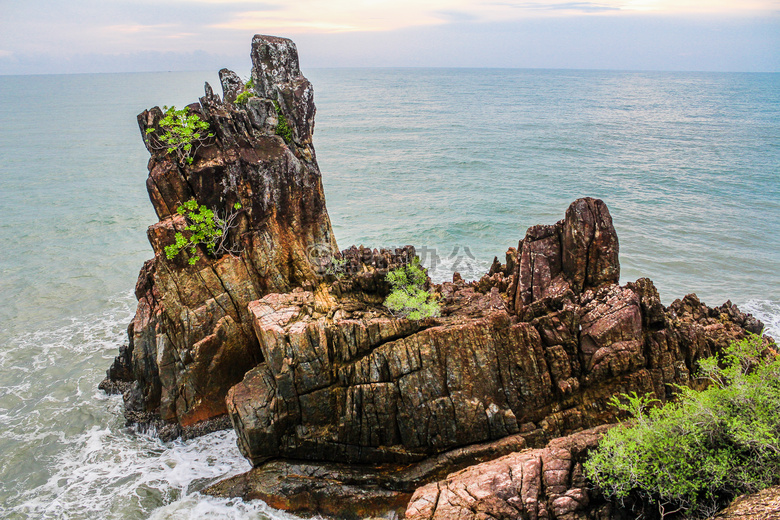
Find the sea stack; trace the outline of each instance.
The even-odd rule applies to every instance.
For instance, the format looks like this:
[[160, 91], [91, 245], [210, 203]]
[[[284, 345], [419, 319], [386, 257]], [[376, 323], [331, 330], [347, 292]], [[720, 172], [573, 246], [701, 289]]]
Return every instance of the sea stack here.
[[[638, 392], [665, 402], [679, 385], [696, 385], [691, 375], [699, 358], [718, 352], [732, 341], [762, 331], [761, 323], [729, 303], [710, 309], [691, 294], [665, 308], [649, 278], [620, 286], [619, 239], [605, 202], [585, 196], [573, 202], [560, 222], [530, 227], [515, 248], [511, 246], [480, 280], [425, 284], [441, 305], [441, 315], [415, 321], [394, 315], [382, 304], [390, 291], [386, 273], [415, 260], [414, 246], [390, 250], [354, 246], [338, 251], [332, 230], [312, 141], [315, 110], [312, 85], [300, 74], [296, 46], [288, 39], [258, 35], [253, 38], [251, 83], [223, 68], [221, 99], [207, 83], [205, 96], [187, 108], [209, 126], [185, 159], [160, 143], [166, 113], [156, 107], [137, 116], [150, 155], [147, 189], [159, 220], [147, 230], [156, 257], [144, 263], [136, 287], [138, 309], [104, 387], [123, 389], [128, 420], [160, 422], [167, 435], [185, 434], [229, 417], [241, 450], [255, 468], [207, 490], [213, 495], [263, 499], [271, 505], [299, 513], [354, 518], [395, 513], [413, 518], [611, 518], [611, 510], [583, 483], [581, 460], [618, 415], [608, 402], [617, 393]], [[165, 249], [192, 232], [193, 220], [177, 209], [189, 201], [231, 221], [224, 234], [228, 246], [222, 253], [200, 246], [172, 255]]]
[[[315, 110], [312, 85], [300, 74], [296, 47], [291, 40], [257, 35], [252, 41], [252, 96], [243, 104], [235, 104], [236, 89], [244, 90], [244, 85], [232, 71], [219, 71], [225, 93], [222, 100], [206, 84], [206, 95], [187, 109], [209, 125], [209, 136], [193, 152], [191, 165], [168, 152], [167, 147], [148, 137], [163, 133], [159, 127], [164, 112], [156, 107], [137, 116], [150, 155], [147, 189], [159, 221], [148, 228], [148, 237], [156, 256], [143, 265], [136, 287], [139, 308], [128, 330], [129, 343], [119, 357], [112, 374], [135, 381], [126, 398], [128, 412], [141, 420], [158, 415], [163, 421], [187, 426], [225, 414], [225, 393], [264, 358], [253, 330], [248, 304], [271, 292], [286, 292], [296, 287], [313, 287], [318, 283], [317, 266], [320, 251], [336, 251], [336, 245], [326, 207], [321, 178], [312, 143]], [[221, 215], [236, 214], [229, 238], [234, 253], [215, 257], [200, 248], [197, 262], [186, 251], [169, 260], [164, 250], [188, 224], [176, 209], [191, 199]], [[290, 132], [283, 137], [278, 130], [283, 121]]]

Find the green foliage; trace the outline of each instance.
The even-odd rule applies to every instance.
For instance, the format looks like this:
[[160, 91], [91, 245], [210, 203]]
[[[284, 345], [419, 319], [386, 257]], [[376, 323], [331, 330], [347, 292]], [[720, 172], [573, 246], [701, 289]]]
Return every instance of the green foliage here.
[[434, 317], [440, 315], [440, 306], [433, 295], [424, 289], [427, 279], [427, 275], [424, 269], [420, 266], [419, 258], [415, 257], [411, 263], [393, 270], [388, 273], [386, 278], [393, 289], [383, 304], [397, 316], [405, 317], [411, 320], [418, 320], [429, 317]]
[[235, 102], [237, 104], [246, 104], [249, 99], [255, 96], [256, 95], [252, 92], [247, 90], [240, 92], [236, 97]]
[[[197, 247], [202, 244], [209, 254], [213, 255], [225, 252], [235, 252], [227, 248], [227, 231], [233, 227], [232, 223], [237, 213], [231, 212], [225, 219], [221, 218], [212, 210], [203, 205], [198, 205], [196, 201], [192, 199], [177, 207], [177, 213], [184, 216], [188, 220], [185, 229], [187, 236], [181, 232], [175, 233], [175, 242], [165, 247], [166, 258], [172, 259], [178, 255], [181, 251], [186, 250], [190, 255], [188, 261], [190, 265], [194, 265], [200, 258]], [[237, 201], [233, 206], [233, 210], [240, 210], [242, 206]]]
[[278, 102], [273, 100], [274, 105], [277, 115], [278, 119], [278, 123], [276, 129], [276, 134], [282, 137], [288, 145], [292, 140], [292, 130], [288, 123], [288, 122], [284, 115]]
[[344, 258], [339, 259], [339, 258], [332, 257], [326, 269], [325, 274], [334, 276], [335, 278], [340, 279], [346, 274], [346, 264], [347, 260]]
[[164, 106], [165, 113], [158, 126], [163, 135], [154, 135], [157, 129], [151, 128], [146, 129], [147, 140], [155, 136], [166, 149], [167, 153], [175, 153], [179, 160], [188, 164], [192, 164], [195, 151], [206, 138], [213, 137], [214, 133], [208, 133], [209, 124], [201, 119], [197, 114], [190, 114], [188, 106], [178, 111], [174, 105], [170, 107]]
[[253, 89], [254, 85], [252, 78], [245, 83], [243, 91], [236, 96], [235, 103], [238, 104], [246, 104], [250, 98], [255, 97], [256, 95]]
[[739, 494], [753, 492], [780, 482], [780, 359], [771, 354], [762, 358], [764, 347], [760, 336], [753, 335], [729, 346], [720, 357], [704, 359], [700, 364], [701, 375], [712, 383], [703, 392], [680, 387], [679, 400], [666, 406], [648, 409], [649, 400], [636, 395], [626, 396], [622, 409], [638, 415], [630, 426], [617, 427], [609, 431], [585, 463], [586, 474], [608, 497], [648, 510], [649, 503], [656, 507], [660, 517], [675, 513], [691, 518], [708, 516], [726, 501]]

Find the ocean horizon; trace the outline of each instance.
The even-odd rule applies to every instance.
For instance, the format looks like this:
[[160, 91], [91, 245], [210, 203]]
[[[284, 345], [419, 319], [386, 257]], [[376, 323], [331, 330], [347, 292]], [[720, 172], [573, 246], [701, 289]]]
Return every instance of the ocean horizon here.
[[[516, 247], [530, 225], [556, 223], [573, 200], [589, 195], [607, 202], [620, 242], [621, 284], [646, 276], [653, 280], [665, 305], [692, 292], [711, 307], [729, 300], [766, 323], [765, 332], [780, 339], [780, 73], [667, 72], [552, 69], [437, 69], [411, 68], [304, 69], [314, 87], [317, 110], [314, 142], [336, 240], [342, 250], [353, 244], [380, 248], [415, 245], [435, 282], [450, 280], [455, 270], [467, 279], [477, 279], [510, 247]], [[211, 483], [250, 468], [238, 451], [233, 432], [221, 432], [189, 441], [164, 442], [124, 425], [120, 399], [96, 389], [121, 344], [126, 343], [126, 328], [135, 310], [134, 285], [143, 262], [152, 256], [145, 229], [157, 220], [145, 190], [147, 157], [135, 115], [155, 105], [187, 105], [201, 97], [206, 80], [220, 93], [216, 72], [175, 72], [0, 76], [0, 238], [4, 244], [0, 267], [0, 412], [6, 433], [0, 441], [0, 518], [274, 518], [295, 518], [260, 503], [209, 499], [197, 492]]]

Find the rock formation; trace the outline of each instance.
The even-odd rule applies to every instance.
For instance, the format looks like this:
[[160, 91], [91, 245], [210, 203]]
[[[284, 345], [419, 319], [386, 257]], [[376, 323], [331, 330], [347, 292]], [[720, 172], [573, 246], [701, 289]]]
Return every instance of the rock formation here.
[[[254, 94], [244, 105], [233, 104], [236, 89], [245, 87], [233, 72], [221, 70], [225, 101], [214, 95], [208, 83], [205, 96], [187, 108], [209, 124], [212, 136], [195, 149], [192, 165], [178, 160], [157, 140], [147, 137], [147, 129], [158, 129], [164, 113], [156, 107], [137, 116], [150, 155], [147, 189], [159, 221], [147, 231], [155, 256], [143, 266], [136, 287], [138, 310], [128, 330], [129, 345], [123, 349], [108, 378], [135, 382], [126, 397], [128, 411], [158, 414], [165, 421], [187, 425], [225, 414], [225, 393], [264, 358], [253, 331], [248, 303], [270, 292], [281, 292], [317, 283], [320, 252], [337, 250], [326, 208], [320, 174], [312, 144], [314, 108], [312, 85], [300, 73], [296, 48], [290, 40], [257, 35], [252, 43]], [[198, 261], [190, 266], [186, 253], [169, 260], [163, 250], [186, 225], [185, 218], [177, 213], [177, 206], [192, 199], [224, 216], [238, 203], [242, 205], [229, 239], [241, 253], [214, 258], [201, 250]], [[276, 135], [282, 116], [291, 129], [291, 140]]]
[[672, 393], [674, 384], [689, 384], [696, 361], [744, 334], [744, 315], [706, 309], [692, 296], [666, 310], [650, 280], [644, 279], [622, 287], [618, 285], [617, 239], [607, 208], [600, 200], [580, 199], [571, 205], [564, 220], [553, 226], [533, 226], [520, 244], [509, 283], [504, 278], [505, 266], [475, 285], [484, 289], [482, 294], [468, 284], [444, 284], [435, 288], [445, 305], [442, 317], [415, 324], [386, 315], [344, 316], [345, 299], [334, 298], [326, 289], [269, 295], [248, 305], [264, 360], [227, 394], [227, 404], [243, 452], [255, 466], [276, 457], [356, 463], [409, 463], [455, 448], [524, 432], [538, 446], [552, 438], [613, 421], [615, 416], [607, 401], [620, 392], [653, 393], [664, 402]]
[[[650, 279], [619, 285], [618, 237], [603, 201], [584, 197], [572, 203], [560, 223], [534, 226], [480, 281], [429, 284], [442, 306], [441, 316], [415, 322], [393, 316], [381, 305], [388, 293], [387, 271], [412, 261], [416, 253], [411, 246], [391, 252], [354, 246], [337, 253], [312, 142], [315, 109], [311, 84], [300, 74], [294, 43], [285, 39], [256, 35], [252, 45], [252, 86], [247, 86], [233, 72], [221, 70], [222, 100], [206, 84], [206, 96], [188, 108], [209, 124], [212, 135], [199, 144], [189, 165], [147, 136], [150, 157], [147, 187], [159, 219], [148, 232], [156, 256], [144, 265], [137, 284], [138, 310], [104, 387], [123, 386], [129, 419], [157, 418], [186, 429], [228, 413], [242, 452], [256, 468], [211, 488], [211, 494], [260, 498], [282, 509], [352, 518], [390, 511], [403, 512], [415, 489], [407, 514], [410, 518], [610, 518], [609, 508], [587, 493], [579, 464], [606, 425], [618, 419], [608, 400], [616, 394], [633, 391], [667, 401], [678, 384], [692, 384], [696, 362], [763, 326], [731, 304], [709, 309], [692, 294], [664, 308]], [[191, 265], [186, 253], [169, 259], [164, 250], [189, 223], [176, 209], [191, 198], [223, 215], [239, 204], [235, 227], [228, 231], [233, 254], [214, 255], [203, 249]], [[159, 131], [163, 112], [156, 107], [138, 116], [144, 137]], [[450, 475], [452, 471], [501, 456], [506, 457]]]
[[586, 481], [582, 465], [588, 450], [596, 447], [603, 433], [610, 426], [600, 426], [551, 441], [546, 447], [520, 451], [455, 472], [444, 480], [419, 487], [410, 500], [405, 516], [409, 520], [488, 519], [509, 519], [522, 518], [531, 520], [548, 519], [609, 518], [613, 516], [612, 506], [604, 502]]

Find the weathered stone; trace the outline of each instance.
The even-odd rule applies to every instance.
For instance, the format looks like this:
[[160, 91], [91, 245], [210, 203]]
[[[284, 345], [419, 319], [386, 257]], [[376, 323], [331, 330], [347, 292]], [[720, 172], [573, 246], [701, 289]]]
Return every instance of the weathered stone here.
[[[509, 290], [514, 309], [517, 314], [527, 320], [561, 308], [563, 302], [572, 300], [586, 289], [617, 283], [619, 278], [618, 242], [609, 211], [600, 199], [584, 198], [573, 202], [567, 210], [565, 219], [553, 225], [539, 225], [529, 228], [516, 253], [517, 262], [514, 268], [514, 278]], [[507, 266], [513, 265], [511, 248], [507, 253]]]
[[574, 291], [579, 292], [586, 288], [596, 288], [604, 285], [617, 283], [620, 276], [618, 241], [609, 211], [603, 201], [586, 197], [573, 202], [567, 210], [562, 229], [562, 259], [563, 269]]
[[519, 431], [515, 411], [523, 411], [523, 402], [551, 394], [539, 338], [534, 328], [524, 324], [511, 325], [507, 315], [499, 312], [469, 323], [435, 327], [416, 332], [420, 326], [410, 322], [382, 316], [352, 320], [323, 317], [313, 320], [312, 293], [293, 293], [289, 295], [271, 295], [249, 306], [256, 315], [255, 330], [267, 361], [256, 368], [228, 394], [228, 406], [239, 434], [241, 450], [256, 464], [277, 455], [315, 460], [344, 460], [353, 462], [402, 461], [416, 460], [458, 446], [502, 437]]
[[482, 518], [503, 519], [527, 518], [532, 519], [578, 519], [593, 518], [587, 515], [604, 503], [597, 495], [591, 506], [594, 491], [588, 486], [582, 474], [582, 463], [588, 450], [594, 448], [603, 434], [611, 426], [603, 426], [554, 440], [545, 448], [521, 451], [450, 474], [446, 479], [428, 484], [416, 490], [409, 503], [405, 515], [406, 520], [440, 520], [451, 519], [474, 520]]
[[[399, 511], [415, 486], [424, 486], [407, 513], [419, 518], [458, 518], [607, 519], [620, 512], [589, 493], [582, 471], [582, 458], [602, 430], [581, 431], [616, 421], [612, 396], [631, 391], [667, 400], [678, 384], [697, 384], [690, 378], [698, 361], [763, 326], [730, 303], [711, 309], [690, 294], [665, 309], [650, 279], [619, 286], [618, 240], [605, 203], [588, 197], [572, 203], [559, 223], [530, 227], [518, 248], [506, 251], [506, 265], [495, 258], [488, 274], [468, 284], [455, 272], [452, 283], [425, 284], [441, 305], [441, 316], [416, 322], [396, 318], [382, 305], [390, 290], [386, 273], [415, 259], [413, 246], [390, 250], [354, 246], [340, 252], [336, 249], [311, 140], [315, 114], [312, 85], [300, 74], [295, 44], [283, 38], [256, 36], [252, 45], [253, 86], [247, 87], [234, 72], [220, 70], [223, 100], [206, 84], [206, 95], [188, 108], [209, 123], [211, 135], [192, 150], [192, 162], [177, 160], [154, 137], [164, 114], [156, 107], [138, 116], [150, 155], [147, 189], [159, 221], [147, 231], [156, 258], [145, 263], [136, 285], [138, 307], [124, 346], [101, 387], [124, 394], [127, 420], [152, 423], [165, 437], [192, 435], [221, 426], [228, 411], [242, 452], [257, 468], [213, 488], [220, 496], [260, 497], [274, 506], [307, 513], [354, 517]], [[235, 226], [224, 235], [233, 254], [184, 253], [170, 260], [164, 251], [189, 224], [176, 208], [190, 198], [224, 215], [236, 207]], [[433, 484], [454, 469], [580, 432], [482, 467], [475, 466]], [[236, 106], [236, 95], [249, 89], [250, 98]], [[285, 119], [290, 133], [279, 131]]]
[[[146, 140], [150, 152], [148, 192], [160, 222], [149, 228], [149, 239], [156, 257], [143, 267], [137, 288], [139, 306], [129, 333], [130, 343], [111, 375], [124, 378], [129, 370], [142, 388], [143, 400], [132, 405], [184, 426], [226, 413], [224, 399], [226, 391], [264, 358], [255, 336], [247, 304], [270, 292], [286, 292], [297, 286], [314, 285], [320, 280], [319, 266], [309, 253], [314, 249], [337, 252], [325, 204], [321, 179], [311, 144], [314, 110], [311, 86], [300, 73], [294, 44], [286, 39], [258, 36], [253, 41], [253, 75], [257, 96], [244, 106], [231, 103], [244, 86], [234, 72], [220, 71], [224, 102], [207, 89], [207, 95], [189, 109], [208, 123], [214, 136], [194, 148], [193, 164], [178, 161], [152, 138]], [[175, 209], [191, 198], [223, 215], [237, 210], [236, 226], [227, 237], [237, 254], [214, 257], [199, 247], [199, 259], [190, 266], [187, 251], [170, 260], [163, 250], [187, 224]], [[273, 102], [279, 102], [295, 137], [289, 144], [274, 133], [278, 120]], [[157, 128], [163, 112], [157, 107], [138, 116], [141, 133]], [[231, 209], [240, 202], [241, 210]]]
[[220, 497], [241, 497], [246, 500], [262, 500], [272, 507], [295, 513], [325, 515], [347, 520], [384, 516], [389, 513], [402, 514], [412, 493], [388, 489], [378, 484], [382, 478], [382, 471], [338, 465], [318, 465], [274, 461], [252, 471], [220, 482], [206, 490], [209, 495]]
[[780, 486], [774, 486], [755, 493], [741, 496], [737, 498], [725, 509], [709, 520], [775, 520], [780, 518]]
[[235, 102], [236, 98], [244, 89], [244, 84], [236, 73], [228, 69], [221, 69], [219, 72], [219, 77], [223, 91], [223, 99], [225, 103], [231, 103]]

